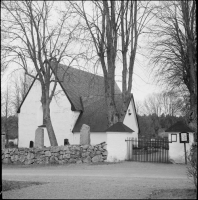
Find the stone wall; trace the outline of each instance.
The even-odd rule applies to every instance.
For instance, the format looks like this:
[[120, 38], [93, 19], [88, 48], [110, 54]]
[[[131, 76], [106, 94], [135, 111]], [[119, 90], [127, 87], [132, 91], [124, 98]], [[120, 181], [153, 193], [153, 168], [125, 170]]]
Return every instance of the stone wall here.
[[10, 148], [2, 149], [2, 163], [9, 164], [23, 164], [27, 165], [32, 164], [56, 164], [75, 163], [79, 164], [80, 163], [101, 162], [102, 162], [107, 159], [107, 147], [105, 142], [93, 146], [91, 145], [70, 145], [53, 147], [37, 148]]

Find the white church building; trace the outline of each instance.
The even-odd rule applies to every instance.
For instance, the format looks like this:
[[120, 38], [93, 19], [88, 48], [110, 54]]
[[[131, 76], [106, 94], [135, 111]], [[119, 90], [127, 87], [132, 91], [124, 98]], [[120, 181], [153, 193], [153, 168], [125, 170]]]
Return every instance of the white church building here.
[[[57, 140], [59, 146], [64, 144], [64, 139], [68, 139], [70, 144], [79, 144], [80, 140], [80, 130], [83, 124], [90, 126], [91, 145], [92, 145], [107, 141], [107, 135], [105, 131], [109, 128], [107, 118], [107, 107], [105, 103], [104, 77], [100, 76], [78, 69], [59, 64], [56, 75], [58, 80], [58, 82], [55, 93], [50, 105], [50, 109], [51, 119]], [[34, 79], [29, 89], [18, 110], [18, 147], [29, 147], [30, 141], [34, 141], [36, 129], [40, 126], [44, 128], [44, 144], [46, 147], [50, 146], [50, 143], [47, 131], [43, 122], [43, 116], [41, 100], [41, 86], [38, 80]], [[125, 113], [123, 124], [133, 130], [130, 137], [138, 137], [139, 128], [133, 95], [131, 93], [131, 97], [128, 100], [128, 108]], [[121, 108], [122, 93], [115, 82], [115, 102], [119, 112]]]

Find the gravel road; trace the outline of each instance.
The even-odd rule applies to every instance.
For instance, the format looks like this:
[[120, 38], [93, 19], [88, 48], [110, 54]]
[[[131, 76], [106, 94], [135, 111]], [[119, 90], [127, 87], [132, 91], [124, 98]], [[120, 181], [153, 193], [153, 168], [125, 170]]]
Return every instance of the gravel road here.
[[21, 167], [15, 166], [7, 167], [9, 166], [3, 166], [2, 175], [3, 180], [33, 181], [44, 182], [46, 183], [42, 185], [35, 185], [25, 188], [3, 192], [3, 198], [6, 199], [143, 199], [147, 198], [152, 191], [156, 189], [176, 189], [193, 188], [193, 185], [186, 175], [186, 166], [177, 164], [148, 163], [134, 162], [121, 162], [123, 163], [98, 165], [80, 164], [76, 165], [76, 164], [52, 166]]

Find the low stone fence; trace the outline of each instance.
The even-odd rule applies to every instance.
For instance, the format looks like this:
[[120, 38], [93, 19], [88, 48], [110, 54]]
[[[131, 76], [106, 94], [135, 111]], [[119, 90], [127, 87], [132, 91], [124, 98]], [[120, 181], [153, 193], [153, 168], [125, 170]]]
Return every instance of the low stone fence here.
[[94, 146], [88, 145], [74, 145], [58, 146], [54, 147], [36, 148], [10, 148], [2, 149], [2, 163], [9, 164], [23, 164], [27, 165], [32, 164], [56, 164], [75, 163], [79, 163], [102, 162], [107, 159], [107, 147], [105, 142], [99, 144]]

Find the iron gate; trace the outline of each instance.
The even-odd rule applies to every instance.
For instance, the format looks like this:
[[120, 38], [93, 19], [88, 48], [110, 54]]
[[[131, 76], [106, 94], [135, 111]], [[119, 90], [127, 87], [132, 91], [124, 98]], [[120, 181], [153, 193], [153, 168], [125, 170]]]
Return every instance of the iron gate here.
[[169, 144], [168, 139], [156, 139], [136, 138], [128, 138], [125, 140], [127, 143], [127, 159], [125, 159], [131, 161], [150, 162], [169, 163]]

